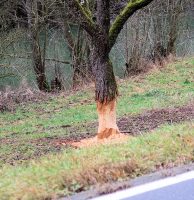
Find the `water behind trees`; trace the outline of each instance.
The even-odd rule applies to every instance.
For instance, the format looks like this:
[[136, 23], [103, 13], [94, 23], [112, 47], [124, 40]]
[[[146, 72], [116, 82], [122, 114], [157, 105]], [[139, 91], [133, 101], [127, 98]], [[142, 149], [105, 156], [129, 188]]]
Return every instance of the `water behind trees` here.
[[[24, 29], [15, 29], [7, 33], [1, 34], [0, 51], [0, 90], [4, 89], [5, 87], [10, 86], [14, 88], [19, 86], [23, 80], [33, 87], [37, 87], [35, 74], [33, 69], [33, 65], [31, 55], [31, 42], [29, 38], [28, 32]], [[60, 29], [53, 29], [48, 31], [47, 45], [46, 50], [46, 58], [50, 59], [46, 61], [46, 75], [49, 83], [55, 76], [58, 72], [62, 78], [65, 89], [70, 89], [72, 86], [72, 74], [73, 72], [71, 64], [67, 64], [63, 63], [65, 61], [71, 62], [71, 58], [70, 53], [68, 49], [67, 44], [64, 38], [63, 33]], [[124, 29], [121, 33], [116, 44], [111, 52], [111, 59], [114, 67], [115, 75], [121, 78], [124, 78], [125, 67], [128, 57], [133, 56], [132, 51], [135, 46], [139, 45], [139, 51], [141, 50], [141, 45], [136, 43], [134, 39], [134, 29], [131, 29], [132, 27], [128, 25], [128, 30]], [[177, 56], [188, 56], [194, 54], [194, 25], [193, 21], [189, 21], [189, 29], [180, 31], [176, 44], [176, 52]], [[147, 43], [144, 42], [144, 46], [142, 48], [147, 48], [148, 52], [150, 48], [150, 40], [147, 40]], [[44, 44], [43, 33], [40, 37], [41, 43], [42, 48]], [[139, 36], [140, 39], [144, 37], [142, 31], [142, 35]], [[75, 28], [73, 32], [76, 32]]]

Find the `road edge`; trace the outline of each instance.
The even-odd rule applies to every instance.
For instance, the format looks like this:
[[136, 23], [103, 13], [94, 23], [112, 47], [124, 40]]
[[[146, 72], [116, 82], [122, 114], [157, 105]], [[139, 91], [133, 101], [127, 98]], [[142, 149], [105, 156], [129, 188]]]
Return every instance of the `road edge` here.
[[173, 168], [163, 169], [159, 171], [139, 177], [125, 181], [109, 183], [102, 186], [97, 186], [90, 190], [78, 193], [68, 197], [61, 198], [58, 200], [85, 200], [94, 198], [104, 195], [119, 191], [125, 189], [134, 187], [149, 183], [155, 181], [169, 177], [172, 177], [178, 175], [194, 170], [194, 163], [190, 163], [190, 164], [180, 166]]

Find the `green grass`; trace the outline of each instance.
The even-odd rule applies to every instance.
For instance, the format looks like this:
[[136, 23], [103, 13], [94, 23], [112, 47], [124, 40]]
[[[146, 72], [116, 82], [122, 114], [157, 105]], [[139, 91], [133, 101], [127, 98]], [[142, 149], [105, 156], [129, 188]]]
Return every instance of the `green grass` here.
[[[41, 103], [34, 103], [19, 106], [14, 113], [6, 112], [0, 114], [0, 199], [44, 199], [52, 197], [56, 195], [65, 195], [73, 193], [79, 190], [84, 190], [97, 183], [103, 183], [137, 176], [157, 169], [161, 166], [169, 166], [182, 164], [194, 161], [194, 144], [193, 140], [194, 136], [194, 121], [177, 125], [166, 125], [156, 130], [150, 134], [129, 139], [125, 144], [102, 146], [78, 150], [67, 148], [54, 146], [50, 141], [56, 137], [62, 139], [66, 138], [72, 134], [79, 136], [78, 134], [87, 130], [83, 125], [97, 120], [97, 116], [95, 102], [93, 99], [93, 88], [73, 93], [67, 96], [61, 95], [57, 97], [53, 97], [46, 101]], [[178, 61], [163, 68], [154, 70], [144, 77], [140, 77], [123, 81], [119, 85], [120, 95], [118, 99], [117, 113], [119, 118], [125, 115], [136, 115], [148, 110], [180, 106], [186, 105], [192, 103], [194, 99], [194, 59], [188, 59], [184, 61]], [[70, 132], [68, 128], [64, 128], [65, 125], [69, 125], [80, 132]]]
[[[193, 78], [194, 72], [194, 61], [191, 59], [184, 62], [178, 62], [163, 69], [154, 71], [143, 80], [129, 80], [120, 84], [119, 89], [121, 95], [118, 100], [118, 116], [122, 116], [125, 114], [138, 114], [145, 110], [156, 108], [163, 108], [171, 106], [178, 106], [183, 105], [194, 99], [194, 82]], [[13, 132], [20, 134], [24, 134], [27, 132], [34, 132], [42, 127], [46, 129], [50, 127], [59, 127], [62, 125], [75, 124], [93, 121], [97, 119], [95, 103], [93, 100], [93, 90], [87, 91], [80, 91], [65, 98], [62, 96], [55, 98], [51, 98], [50, 100], [40, 104], [34, 104], [22, 107], [17, 109], [16, 113], [6, 113], [0, 114], [0, 121], [1, 129], [0, 127], [1, 136], [8, 135]]]
[[[97, 120], [97, 116], [95, 103], [93, 99], [93, 89], [77, 92], [65, 97], [61, 95], [61, 96], [51, 98], [47, 101], [40, 103], [35, 103], [18, 107], [15, 113], [0, 113], [0, 139], [8, 141], [0, 147], [0, 166], [7, 162], [12, 164], [35, 157], [40, 156], [53, 151], [53, 146], [48, 146], [44, 145], [37, 150], [37, 146], [35, 143], [31, 144], [32, 139], [33, 140], [37, 141], [38, 139], [52, 137], [59, 137], [63, 138], [67, 137], [71, 134], [68, 129], [63, 128], [64, 125], [79, 126], [80, 132], [84, 132], [86, 130], [80, 125], [92, 122]], [[154, 70], [149, 75], [144, 78], [138, 78], [122, 82], [119, 86], [120, 95], [118, 99], [118, 117], [130, 114], [139, 114], [147, 110], [179, 106], [187, 104], [194, 99], [194, 59], [188, 59], [185, 61], [178, 61], [165, 67], [160, 70]], [[15, 149], [20, 152], [18, 156], [22, 158], [15, 158]], [[20, 149], [23, 144], [27, 146], [25, 151]], [[45, 153], [41, 153], [42, 150]]]
[[178, 166], [176, 165], [185, 164], [194, 161], [194, 122], [191, 122], [172, 126], [166, 125], [151, 133], [143, 136], [135, 137], [131, 137], [125, 144], [105, 145], [95, 147], [76, 150], [69, 149], [55, 156], [50, 155], [37, 161], [32, 161], [27, 165], [22, 165], [15, 167], [9, 167], [5, 166], [0, 169], [0, 200], [15, 199], [33, 199], [40, 200], [58, 196], [68, 195], [80, 190], [84, 190], [97, 183], [100, 184], [106, 183], [117, 180], [122, 180], [131, 177], [139, 176], [146, 173], [157, 170], [161, 167]]

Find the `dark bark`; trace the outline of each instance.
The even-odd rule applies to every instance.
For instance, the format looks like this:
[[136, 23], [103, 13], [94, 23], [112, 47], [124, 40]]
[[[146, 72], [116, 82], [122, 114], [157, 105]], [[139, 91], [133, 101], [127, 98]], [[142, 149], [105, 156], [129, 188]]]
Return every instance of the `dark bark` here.
[[113, 69], [112, 63], [110, 62], [109, 55], [111, 49], [115, 43], [118, 36], [124, 25], [130, 16], [138, 10], [144, 7], [154, 0], [143, 0], [139, 1], [137, 0], [128, 2], [126, 6], [123, 10], [117, 17], [110, 27], [110, 0], [99, 0], [97, 1], [95, 17], [96, 21], [93, 20], [92, 16], [88, 10], [78, 2], [79, 1], [74, 0], [71, 6], [77, 9], [77, 13], [80, 18], [80, 24], [85, 31], [90, 35], [91, 39], [91, 53], [90, 58], [91, 60], [92, 70], [95, 80], [96, 90], [95, 92], [96, 100], [101, 103], [105, 103], [113, 100], [117, 97], [118, 93], [117, 86], [114, 74]]
[[100, 49], [100, 45], [99, 44], [99, 49], [93, 49], [92, 54], [92, 69], [95, 79], [95, 89], [96, 87], [95, 94], [95, 99], [101, 103], [104, 103], [109, 102], [113, 100], [117, 97], [118, 93], [118, 91], [116, 82], [113, 70], [113, 67], [111, 62], [107, 53], [103, 54], [104, 53], [99, 54]]
[[97, 1], [97, 10], [96, 23], [100, 30], [100, 33], [97, 38], [93, 38], [92, 45], [91, 59], [92, 63], [92, 70], [95, 80], [96, 91], [95, 92], [95, 98], [97, 102], [104, 103], [109, 102], [116, 98], [118, 94], [117, 86], [113, 70], [113, 67], [111, 62], [109, 58], [109, 40], [110, 18], [110, 4], [109, 6], [110, 1], [108, 0], [101, 0]]
[[35, 73], [38, 86], [38, 88], [42, 91], [46, 91], [48, 90], [48, 86], [45, 73], [45, 66], [42, 60], [41, 52], [40, 47], [38, 41], [38, 37], [37, 33], [32, 33], [32, 50], [33, 64]]
[[62, 89], [62, 85], [61, 80], [57, 77], [54, 78], [56, 79], [51, 80], [51, 91], [54, 92], [58, 92]]
[[98, 0], [97, 3], [97, 23], [101, 30], [103, 34], [103, 35], [107, 37], [106, 39], [108, 40], [108, 36], [110, 25], [110, 4], [109, 0]]
[[[32, 1], [28, 0], [27, 2], [26, 0], [26, 11], [28, 14], [28, 25], [29, 27], [32, 44], [32, 55], [33, 65], [35, 73], [38, 86], [38, 88], [42, 91], [48, 91], [49, 89], [48, 84], [46, 79], [45, 68], [45, 54], [46, 46], [46, 42], [45, 40], [44, 53], [42, 56], [40, 45], [39, 38], [40, 29], [41, 25], [39, 20], [38, 7], [37, 1]], [[46, 41], [46, 36], [45, 39]]]

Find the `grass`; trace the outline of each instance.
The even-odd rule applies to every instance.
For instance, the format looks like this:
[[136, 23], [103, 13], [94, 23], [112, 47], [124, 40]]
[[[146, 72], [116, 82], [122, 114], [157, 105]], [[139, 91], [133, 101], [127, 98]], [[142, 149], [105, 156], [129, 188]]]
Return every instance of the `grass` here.
[[[184, 62], [178, 62], [161, 70], [157, 70], [142, 80], [129, 80], [120, 84], [119, 90], [121, 95], [118, 100], [118, 116], [122, 116], [125, 114], [138, 114], [145, 110], [156, 108], [163, 108], [171, 106], [178, 106], [186, 104], [194, 98], [194, 83], [193, 79], [194, 69], [194, 61], [191, 59]], [[11, 113], [6, 113], [0, 114], [0, 123], [1, 127], [0, 130], [1, 134], [0, 137], [8, 136], [11, 132], [20, 135], [28, 133], [33, 133], [42, 128], [44, 128], [45, 132], [49, 134], [48, 131], [50, 127], [59, 127], [63, 125], [72, 125], [93, 121], [97, 119], [96, 108], [93, 99], [93, 90], [88, 91], [84, 91], [78, 92], [67, 97], [61, 96], [57, 98], [53, 98], [41, 104], [34, 104], [18, 108], [14, 115]], [[35, 138], [37, 134], [33, 134]]]
[[[73, 135], [79, 138], [79, 133], [75, 132], [71, 132], [64, 126], [79, 127], [79, 132], [86, 131], [83, 125], [92, 122], [96, 121], [97, 117], [95, 103], [93, 99], [93, 89], [79, 91], [67, 96], [62, 95], [51, 98], [44, 102], [18, 106], [14, 113], [5, 112], [0, 114], [0, 199], [40, 199], [53, 198], [57, 195], [65, 195], [84, 190], [97, 183], [103, 183], [137, 176], [157, 169], [161, 167], [167, 167], [186, 163], [194, 161], [194, 123], [193, 121], [177, 125], [165, 125], [151, 133], [143, 136], [133, 137], [124, 144], [112, 145], [77, 150], [55, 146], [51, 141], [55, 138], [63, 139]], [[140, 77], [123, 81], [119, 85], [120, 95], [118, 101], [118, 118], [127, 115], [136, 115], [148, 110], [180, 106], [190, 104], [194, 98], [194, 59], [189, 59], [182, 61], [178, 61], [163, 68], [153, 70], [145, 77]]]
[[93, 185], [107, 183], [112, 181], [121, 180], [131, 177], [139, 176], [146, 173], [157, 170], [161, 167], [170, 167], [188, 163], [194, 160], [194, 122], [191, 122], [172, 126], [166, 125], [151, 133], [143, 136], [136, 137], [132, 137], [123, 144], [119, 144], [103, 146], [103, 145], [95, 147], [75, 150], [69, 149], [55, 156], [51, 155], [41, 159], [38, 161], [32, 161], [27, 165], [22, 165], [15, 167], [9, 167], [5, 166], [0, 169], [0, 200], [15, 199], [35, 199], [37, 200], [54, 198], [58, 195], [61, 196], [71, 194], [75, 192], [87, 189]]
[[[66, 125], [77, 126], [81, 128], [81, 124], [88, 123], [96, 120], [97, 116], [95, 104], [93, 100], [93, 92], [91, 88], [90, 90], [80, 91], [64, 98], [62, 95], [56, 98], [51, 98], [45, 102], [37, 104], [35, 103], [18, 107], [15, 113], [0, 113], [0, 138], [7, 142], [0, 147], [0, 165], [7, 163], [13, 164], [22, 160], [26, 160], [51, 152], [58, 152], [58, 150], [51, 145], [44, 144], [40, 147], [37, 148], [36, 142], [32, 144], [32, 140], [36, 141], [43, 138], [58, 137], [64, 138], [72, 134], [68, 129], [62, 128]], [[130, 114], [138, 114], [146, 110], [157, 108], [164, 108], [174, 106], [180, 106], [188, 103], [194, 99], [194, 83], [193, 79], [194, 69], [194, 62], [191, 58], [182, 62], [179, 61], [160, 70], [157, 69], [151, 73], [144, 79], [128, 80], [120, 84], [119, 90], [121, 95], [118, 100], [118, 115], [119, 117]], [[25, 144], [26, 148], [24, 152], [21, 147]], [[80, 132], [84, 132], [86, 130], [83, 128]], [[17, 149], [17, 153], [15, 153], [15, 149]]]

